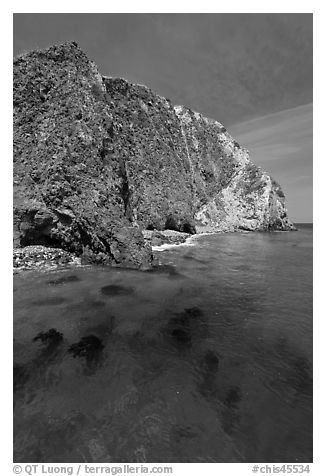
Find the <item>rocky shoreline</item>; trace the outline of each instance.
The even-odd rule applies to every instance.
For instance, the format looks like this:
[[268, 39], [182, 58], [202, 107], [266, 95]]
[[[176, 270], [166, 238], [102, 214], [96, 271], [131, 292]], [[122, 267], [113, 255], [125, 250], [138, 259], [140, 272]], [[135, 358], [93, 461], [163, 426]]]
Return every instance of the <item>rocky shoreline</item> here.
[[[14, 214], [14, 248], [25, 249], [16, 253], [15, 268], [33, 269], [34, 263], [57, 265], [73, 256], [81, 257], [83, 263], [143, 269], [150, 269], [153, 264], [152, 246], [180, 244], [193, 234], [242, 231], [294, 230], [285, 206], [285, 196], [279, 184], [250, 160], [249, 152], [237, 143], [222, 124], [184, 106], [174, 105], [145, 86], [134, 84], [124, 79], [102, 76], [96, 66], [74, 41], [39, 51], [33, 51], [14, 59]], [[43, 246], [43, 252], [38, 257], [39, 247], [34, 254], [28, 246]], [[69, 255], [57, 255], [57, 251], [48, 256], [49, 250], [66, 250]]]
[[165, 230], [161, 231], [155, 230], [143, 230], [143, 235], [145, 240], [149, 243], [152, 248], [158, 246], [164, 245], [165, 244], [176, 245], [184, 243], [189, 237], [193, 236], [192, 234], [174, 231], [175, 230]]
[[39, 245], [34, 246], [28, 246], [21, 248], [15, 248], [13, 251], [13, 266], [14, 274], [20, 271], [27, 271], [54, 269], [61, 266], [74, 265], [81, 265], [81, 259], [71, 253], [70, 253], [58, 248], [52, 248]]
[[[33, 271], [37, 270], [41, 271], [54, 269], [67, 266], [80, 266], [88, 263], [83, 261], [83, 257], [79, 257], [73, 254], [59, 248], [47, 247], [42, 245], [28, 246], [13, 249], [13, 269], [15, 274], [21, 271]], [[176, 245], [184, 243], [191, 235], [187, 233], [178, 232], [173, 230], [166, 230], [162, 231], [154, 230], [143, 230], [144, 241], [152, 247], [160, 246], [165, 244]]]
[[[61, 249], [48, 247], [41, 245], [27, 246], [13, 249], [13, 268], [14, 274], [23, 271], [45, 271], [70, 266], [81, 266], [91, 264], [81, 256], [81, 257]], [[150, 246], [153, 252], [158, 251], [154, 249], [166, 245], [179, 245], [185, 243], [189, 237], [197, 237], [209, 234], [233, 233], [235, 231], [213, 232], [203, 229], [199, 233], [191, 234], [169, 230], [143, 230], [142, 233], [146, 244]], [[237, 230], [238, 233], [252, 233], [252, 231], [242, 230]], [[152, 264], [155, 265], [155, 257]]]

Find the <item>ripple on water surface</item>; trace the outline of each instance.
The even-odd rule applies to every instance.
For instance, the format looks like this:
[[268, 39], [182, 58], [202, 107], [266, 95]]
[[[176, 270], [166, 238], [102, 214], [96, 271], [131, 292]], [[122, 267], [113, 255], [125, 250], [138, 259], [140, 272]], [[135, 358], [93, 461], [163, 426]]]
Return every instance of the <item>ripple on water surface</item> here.
[[311, 231], [302, 232], [281, 234], [231, 234], [200, 237], [192, 247], [174, 247], [158, 254], [161, 266], [149, 272], [88, 267], [40, 274], [15, 275], [14, 316], [14, 457], [16, 462], [251, 462], [308, 462], [312, 460], [312, 283]]

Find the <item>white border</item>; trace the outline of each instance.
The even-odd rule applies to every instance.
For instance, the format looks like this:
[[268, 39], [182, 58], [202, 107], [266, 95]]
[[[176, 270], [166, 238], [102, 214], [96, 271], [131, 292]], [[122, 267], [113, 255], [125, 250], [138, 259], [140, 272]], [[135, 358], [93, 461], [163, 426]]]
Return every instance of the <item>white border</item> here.
[[[0, 472], [5, 475], [12, 474], [12, 369], [12, 268], [11, 257], [12, 235], [12, 86], [12, 12], [41, 13], [148, 13], [263, 13], [314, 13], [314, 99], [314, 140], [314, 288], [314, 463], [312, 467], [312, 474], [325, 474], [325, 464], [324, 433], [326, 397], [324, 380], [326, 360], [323, 350], [325, 337], [325, 322], [326, 318], [325, 305], [321, 299], [325, 286], [323, 278], [325, 266], [324, 224], [326, 202], [321, 192], [325, 187], [325, 109], [325, 55], [326, 43], [325, 38], [326, 20], [323, 2], [285, 1], [274, 0], [273, 2], [251, 1], [197, 2], [167, 0], [161, 3], [153, 2], [111, 2], [105, 1], [71, 2], [60, 0], [52, 2], [24, 0], [1, 6], [1, 66], [2, 120], [1, 124], [2, 148], [1, 153], [3, 183], [0, 189], [2, 209], [1, 234], [2, 264], [1, 268], [2, 312], [1, 366], [2, 386], [1, 398], [2, 424], [1, 461], [7, 468]], [[175, 464], [174, 475], [179, 474], [197, 473], [203, 471], [207, 474], [251, 474], [252, 464]]]

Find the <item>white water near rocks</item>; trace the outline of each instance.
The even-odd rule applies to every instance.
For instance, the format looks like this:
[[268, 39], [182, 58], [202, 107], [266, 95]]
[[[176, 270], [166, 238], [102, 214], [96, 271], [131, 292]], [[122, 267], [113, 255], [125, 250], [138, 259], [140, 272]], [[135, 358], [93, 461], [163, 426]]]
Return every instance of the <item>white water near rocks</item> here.
[[312, 227], [302, 227], [298, 232], [206, 235], [191, 241], [194, 246], [178, 246], [156, 254], [162, 266], [151, 272], [89, 267], [39, 273], [30, 272], [14, 276], [14, 461], [19, 462], [306, 462], [312, 461]]

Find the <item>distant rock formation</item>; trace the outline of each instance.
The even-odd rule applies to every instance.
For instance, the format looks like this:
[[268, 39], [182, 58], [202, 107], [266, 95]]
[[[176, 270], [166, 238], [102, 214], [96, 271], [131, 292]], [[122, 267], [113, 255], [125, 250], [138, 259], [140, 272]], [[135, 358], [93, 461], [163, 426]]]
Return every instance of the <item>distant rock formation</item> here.
[[249, 160], [248, 152], [239, 146], [220, 123], [206, 118], [182, 106], [173, 106], [170, 101], [154, 93], [145, 86], [131, 84], [127, 80], [102, 77], [95, 66], [79, 48], [76, 43], [72, 42], [19, 56], [14, 62], [14, 246], [41, 245], [63, 249], [92, 262], [140, 268], [151, 266], [152, 256], [150, 244], [144, 239], [142, 230], [173, 230], [191, 234], [204, 231], [269, 230], [291, 230], [293, 226], [287, 217], [282, 189], [274, 180]]

